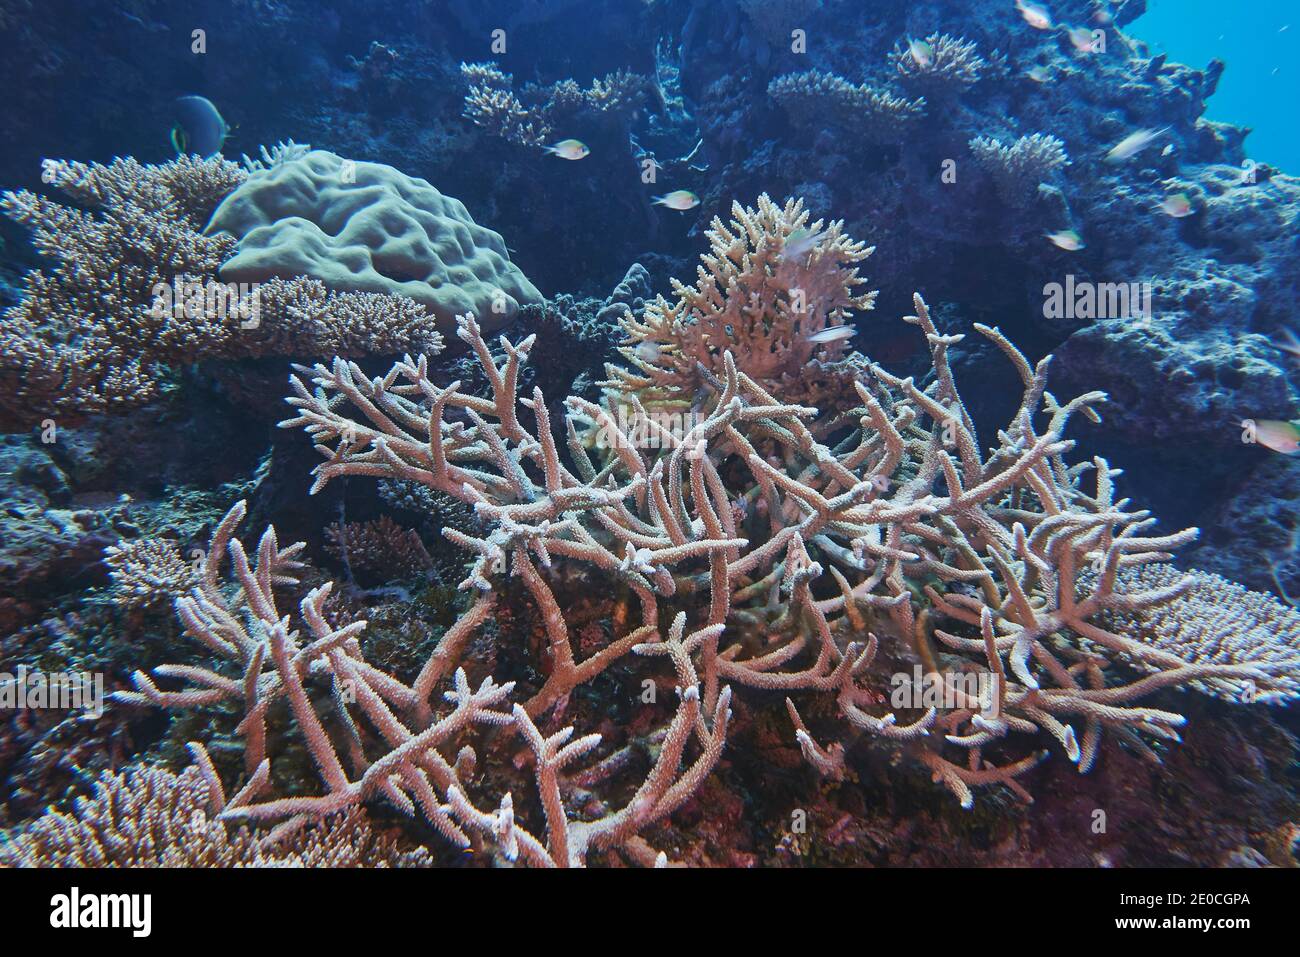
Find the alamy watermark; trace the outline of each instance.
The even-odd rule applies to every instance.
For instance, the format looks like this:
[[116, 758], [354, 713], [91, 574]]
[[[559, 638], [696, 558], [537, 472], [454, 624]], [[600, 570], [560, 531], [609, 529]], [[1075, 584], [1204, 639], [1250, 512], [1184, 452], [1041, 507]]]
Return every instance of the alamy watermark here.
[[659, 412], [642, 411], [621, 404], [614, 411], [614, 418], [600, 421], [595, 437], [596, 447], [601, 449], [626, 447], [641, 448], [672, 448], [684, 441], [688, 435], [704, 418], [698, 411]]
[[1044, 301], [1043, 314], [1046, 319], [1093, 319], [1152, 318], [1152, 284], [1148, 282], [1118, 283], [1096, 283], [1088, 281], [1077, 281], [1073, 274], [1067, 274], [1064, 283], [1046, 283], [1043, 288]]
[[45, 709], [62, 710], [83, 710], [96, 719], [103, 714], [104, 690], [104, 677], [102, 673], [80, 672], [42, 672], [19, 665], [15, 674], [0, 671], [0, 711]]
[[186, 280], [176, 276], [171, 283], [156, 283], [151, 291], [153, 298], [151, 314], [155, 319], [164, 319], [169, 317], [195, 319], [205, 316], [211, 319], [238, 318], [241, 330], [259, 328], [261, 315], [260, 284], [255, 282], [227, 283], [212, 281]]
[[927, 672], [918, 663], [911, 672], [897, 672], [891, 676], [890, 704], [893, 709], [917, 709], [955, 710], [977, 706], [985, 716], [996, 718], [1000, 707], [999, 678], [994, 672]]

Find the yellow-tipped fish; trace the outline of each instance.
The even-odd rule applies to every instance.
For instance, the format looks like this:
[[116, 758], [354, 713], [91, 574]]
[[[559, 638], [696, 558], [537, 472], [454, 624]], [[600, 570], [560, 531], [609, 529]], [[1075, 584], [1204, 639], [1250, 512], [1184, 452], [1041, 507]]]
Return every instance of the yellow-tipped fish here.
[[1162, 211], [1173, 218], [1185, 218], [1192, 215], [1194, 211], [1189, 197], [1184, 193], [1180, 192], [1167, 197], [1159, 206]]
[[673, 191], [662, 196], [654, 197], [652, 202], [657, 205], [661, 205], [677, 211], [687, 211], [699, 205], [700, 201], [699, 197], [691, 191], [682, 189]]
[[552, 146], [543, 146], [545, 150], [551, 154], [567, 160], [580, 160], [589, 155], [590, 151], [586, 144], [576, 139], [566, 139], [560, 141]]
[[1291, 455], [1300, 452], [1300, 429], [1293, 422], [1277, 420], [1254, 420], [1254, 434], [1257, 442], [1269, 449], [1282, 454]]
[[934, 62], [934, 51], [932, 46], [927, 42], [923, 40], [909, 39], [908, 52], [916, 64], [924, 69], [932, 66]]
[[1034, 3], [1027, 3], [1022, 0], [1016, 0], [1015, 6], [1025, 20], [1031, 27], [1041, 30], [1047, 30], [1052, 28], [1052, 22], [1049, 12], [1044, 6]]
[[1046, 238], [1060, 249], [1068, 251], [1077, 251], [1085, 248], [1085, 244], [1079, 234], [1073, 230], [1065, 230], [1045, 235]]
[[1126, 161], [1149, 146], [1160, 136], [1169, 131], [1169, 126], [1159, 130], [1145, 129], [1139, 130], [1124, 138], [1107, 153], [1105, 159], [1107, 163], [1116, 164]]
[[1035, 82], [1040, 83], [1045, 83], [1049, 81], [1050, 77], [1050, 71], [1046, 66], [1038, 65], [1027, 71], [1026, 75]]

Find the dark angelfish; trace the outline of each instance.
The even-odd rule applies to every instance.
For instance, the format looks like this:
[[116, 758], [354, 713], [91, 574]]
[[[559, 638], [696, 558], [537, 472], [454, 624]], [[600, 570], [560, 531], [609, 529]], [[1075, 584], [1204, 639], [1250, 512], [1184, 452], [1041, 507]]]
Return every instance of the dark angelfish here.
[[205, 159], [218, 154], [229, 133], [229, 128], [215, 106], [205, 97], [194, 95], [180, 97], [175, 101], [178, 121], [171, 131], [171, 141], [178, 154], [197, 154]]

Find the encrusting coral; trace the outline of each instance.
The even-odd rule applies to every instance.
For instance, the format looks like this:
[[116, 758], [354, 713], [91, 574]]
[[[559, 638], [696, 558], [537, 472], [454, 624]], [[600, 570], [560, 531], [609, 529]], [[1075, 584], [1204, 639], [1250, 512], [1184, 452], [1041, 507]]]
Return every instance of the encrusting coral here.
[[541, 302], [543, 297], [511, 261], [501, 235], [476, 223], [460, 201], [444, 195], [425, 180], [408, 176], [385, 164], [352, 161], [323, 150], [314, 150], [253, 172], [217, 206], [205, 230], [208, 235], [230, 234], [239, 240], [233, 256], [221, 265], [220, 274], [224, 281], [255, 282], [309, 276], [334, 291], [406, 296], [425, 308], [441, 327], [450, 328], [453, 315], [470, 310], [492, 325], [505, 323], [522, 305]]
[[829, 331], [841, 327], [851, 335], [853, 313], [873, 309], [876, 292], [857, 289], [866, 283], [857, 270], [875, 249], [844, 235], [842, 222], [813, 221], [800, 200], [789, 200], [782, 207], [762, 193], [754, 210], [734, 202], [730, 225], [715, 217], [706, 235], [710, 245], [691, 287], [673, 279], [674, 302], [660, 296], [647, 304], [641, 317], [627, 315], [620, 320], [629, 342], [619, 350], [632, 368], [608, 366], [608, 387], [637, 396], [647, 409], [691, 404], [706, 381], [722, 376], [725, 355], [731, 355], [739, 370], [774, 393], [808, 404], [830, 403], [832, 396], [848, 391], [861, 366], [845, 356], [849, 334], [839, 338]]

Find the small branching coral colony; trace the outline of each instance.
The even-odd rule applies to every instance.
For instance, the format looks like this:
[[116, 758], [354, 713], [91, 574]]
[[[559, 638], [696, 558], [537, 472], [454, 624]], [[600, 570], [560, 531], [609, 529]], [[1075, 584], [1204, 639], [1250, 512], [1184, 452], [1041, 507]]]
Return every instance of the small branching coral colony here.
[[[601, 403], [568, 396], [560, 423], [539, 387], [524, 395], [519, 379], [536, 337], [501, 339], [495, 355], [472, 314], [459, 317], [456, 333], [480, 364], [490, 396], [431, 379], [429, 355], [408, 356], [377, 378], [344, 358], [297, 369], [284, 428], [305, 430], [322, 455], [312, 492], [346, 476], [411, 483], [469, 505], [477, 527], [443, 532], [469, 556], [468, 606], [413, 673], [394, 674], [367, 658], [365, 620], [339, 620], [328, 583], [301, 594], [302, 544], [283, 546], [269, 527], [250, 551], [235, 537], [247, 507], [236, 503], [217, 528], [194, 585], [174, 603], [187, 635], [211, 652], [212, 666], [162, 665], [118, 700], [171, 709], [235, 708], [244, 766], [239, 782], [223, 781], [203, 742], [189, 745], [214, 813], [233, 827], [268, 827], [267, 846], [300, 838], [376, 802], [429, 823], [450, 843], [506, 862], [566, 866], [617, 857], [654, 866], [669, 863], [652, 830], [690, 799], [724, 754], [734, 700], [785, 709], [780, 720], [818, 774], [843, 779], [847, 750], [863, 738], [886, 739], [970, 808], [978, 788], [1002, 786], [1030, 799], [1019, 778], [1053, 750], [1088, 772], [1107, 732], [1156, 760], [1158, 743], [1177, 740], [1183, 716], [1141, 703], [1154, 692], [1181, 685], [1239, 700], [1282, 701], [1300, 694], [1300, 617], [1262, 595], [1247, 610], [1269, 627], [1214, 616], [1210, 576], [1183, 576], [1166, 563], [1197, 532], [1156, 533], [1154, 517], [1115, 494], [1115, 471], [1102, 459], [1071, 464], [1067, 428], [1076, 414], [1098, 421], [1102, 392], [1060, 401], [1046, 388], [1050, 356], [1034, 365], [994, 328], [975, 326], [1006, 358], [1023, 391], [1017, 411], [991, 442], [982, 441], [957, 389], [948, 353], [961, 336], [941, 334], [919, 294], [908, 317], [928, 346], [933, 371], [924, 385], [846, 352], [837, 329], [873, 303], [856, 268], [872, 252], [790, 202], [781, 208], [762, 195], [756, 211], [736, 204], [730, 226], [715, 218], [697, 283], [625, 320], [627, 367], [610, 368]], [[597, 682], [636, 703], [662, 680], [672, 707], [648, 707], [660, 724], [637, 755], [565, 723], [572, 704]], [[528, 668], [498, 676], [477, 649], [513, 593], [527, 594], [546, 633]], [[631, 598], [604, 642], [580, 641], [557, 594], [566, 575]], [[941, 702], [892, 707], [876, 692], [884, 662], [919, 666], [943, 693]], [[308, 751], [320, 785], [286, 790], [273, 765], [290, 737]], [[519, 795], [493, 781], [504, 748], [535, 778], [535, 794]], [[838, 384], [852, 397], [831, 416], [806, 403], [831, 395]], [[686, 408], [693, 414], [668, 420], [659, 410]]]

